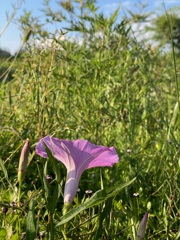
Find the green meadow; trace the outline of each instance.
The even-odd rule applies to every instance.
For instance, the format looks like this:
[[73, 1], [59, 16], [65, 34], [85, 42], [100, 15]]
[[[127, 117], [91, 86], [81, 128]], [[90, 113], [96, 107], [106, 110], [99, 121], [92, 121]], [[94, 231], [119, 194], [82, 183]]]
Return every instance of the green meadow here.
[[[119, 11], [115, 11], [109, 18], [98, 12], [93, 4], [83, 6], [91, 15], [77, 18], [75, 24], [69, 23], [69, 27], [65, 30], [59, 30], [53, 34], [45, 33], [36, 26], [36, 33], [48, 46], [38, 47], [33, 44], [33, 33], [24, 39], [21, 51], [13, 57], [0, 59], [1, 76], [0, 87], [0, 239], [10, 240], [23, 239], [30, 240], [37, 239], [58, 240], [62, 239], [109, 240], [117, 240], [121, 239], [138, 240], [137, 232], [140, 221], [145, 213], [149, 212], [148, 222], [144, 239], [178, 240], [180, 236], [180, 119], [179, 108], [180, 104], [179, 87], [179, 53], [172, 41], [168, 50], [163, 50], [158, 44], [153, 46], [138, 40], [132, 33], [128, 18], [117, 22]], [[86, 139], [92, 143], [109, 147], [114, 146], [120, 158], [119, 162], [111, 168], [103, 167], [88, 169], [82, 175], [79, 185], [79, 191], [76, 196], [70, 210], [63, 214], [63, 193], [66, 176], [66, 167], [51, 156], [47, 160], [35, 154], [35, 146], [39, 140], [48, 135], [68, 140]], [[21, 151], [27, 138], [30, 143], [30, 149], [27, 168], [21, 188], [18, 182], [18, 168]], [[74, 41], [66, 36], [72, 32], [77, 32]], [[47, 176], [51, 176], [51, 181], [47, 181]], [[85, 190], [92, 190], [88, 195]], [[171, 20], [168, 25], [171, 31]], [[71, 9], [65, 8], [71, 13]], [[57, 178], [57, 168], [59, 172]]]

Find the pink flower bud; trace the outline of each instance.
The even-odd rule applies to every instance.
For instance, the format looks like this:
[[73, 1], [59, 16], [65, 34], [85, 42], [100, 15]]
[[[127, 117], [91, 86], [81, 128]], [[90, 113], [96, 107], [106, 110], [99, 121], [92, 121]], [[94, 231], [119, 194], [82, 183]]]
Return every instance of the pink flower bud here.
[[143, 239], [145, 235], [146, 228], [148, 220], [149, 213], [147, 212], [146, 212], [141, 221], [139, 225], [138, 231], [137, 234], [137, 239], [139, 240], [143, 240]]
[[27, 168], [28, 161], [29, 147], [29, 140], [26, 140], [26, 142], [21, 152], [19, 164], [18, 171], [18, 178], [19, 184], [22, 184], [22, 179], [23, 181], [24, 174]]

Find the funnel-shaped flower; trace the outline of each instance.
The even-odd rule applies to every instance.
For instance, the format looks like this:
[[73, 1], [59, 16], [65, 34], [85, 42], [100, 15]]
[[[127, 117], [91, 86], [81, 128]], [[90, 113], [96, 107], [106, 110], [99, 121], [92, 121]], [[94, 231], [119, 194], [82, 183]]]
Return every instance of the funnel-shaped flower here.
[[139, 225], [138, 231], [137, 234], [137, 239], [139, 240], [143, 240], [145, 235], [146, 228], [148, 220], [149, 213], [147, 212], [146, 212], [143, 217]]
[[52, 153], [55, 158], [60, 161], [66, 166], [67, 170], [67, 176], [64, 193], [64, 203], [72, 202], [75, 196], [77, 191], [80, 178], [84, 170], [95, 167], [106, 166], [111, 167], [118, 162], [119, 158], [114, 147], [109, 148], [102, 146], [97, 146], [91, 143], [86, 140], [76, 140], [72, 141], [68, 140], [62, 140], [48, 136], [46, 136], [40, 140], [36, 147], [36, 153], [42, 157], [47, 158], [48, 156], [46, 152], [44, 146], [44, 142]]

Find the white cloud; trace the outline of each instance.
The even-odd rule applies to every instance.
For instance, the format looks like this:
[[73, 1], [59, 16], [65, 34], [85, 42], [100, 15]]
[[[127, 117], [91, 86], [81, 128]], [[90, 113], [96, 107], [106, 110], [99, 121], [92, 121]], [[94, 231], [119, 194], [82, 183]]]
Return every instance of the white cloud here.
[[143, 22], [139, 23], [132, 23], [132, 32], [133, 36], [138, 40], [136, 41], [143, 42], [146, 44], [151, 44], [152, 47], [156, 45], [156, 47], [159, 43], [158, 42], [153, 40], [153, 37], [154, 33], [150, 31], [148, 31], [147, 32], [146, 27], [151, 27], [152, 25], [152, 23], [150, 22], [146, 22], [142, 23]]
[[142, 34], [144, 38], [145, 27], [146, 29], [146, 27], [152, 25], [149, 23], [132, 23], [132, 27], [131, 25], [133, 31], [138, 38], [141, 38]]

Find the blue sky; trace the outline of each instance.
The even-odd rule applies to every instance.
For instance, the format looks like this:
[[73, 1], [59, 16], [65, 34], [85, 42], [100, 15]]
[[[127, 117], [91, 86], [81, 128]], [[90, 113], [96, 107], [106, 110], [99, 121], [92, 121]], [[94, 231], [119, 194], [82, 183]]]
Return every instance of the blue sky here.
[[[21, 36], [20, 38], [21, 33], [18, 25], [16, 19], [20, 17], [23, 14], [24, 10], [31, 11], [34, 17], [43, 17], [43, 13], [39, 10], [43, 8], [43, 0], [22, 0], [22, 4], [20, 5], [21, 0], [0, 0], [0, 48], [10, 51], [13, 55], [17, 51], [20, 46], [21, 40]], [[180, 6], [180, 0], [146, 0], [142, 1], [134, 0], [98, 0], [97, 3], [100, 8], [100, 10], [104, 12], [107, 16], [114, 12], [120, 4], [121, 8], [120, 15], [127, 9], [128, 9], [134, 12], [138, 12], [138, 8], [134, 5], [139, 2], [147, 4], [146, 12], [151, 11], [159, 11], [164, 12], [163, 1], [167, 9], [168, 9], [174, 6]], [[13, 12], [13, 5], [16, 5], [19, 4], [19, 8], [16, 13], [13, 19], [13, 22], [10, 23], [7, 28], [3, 31], [6, 25], [7, 21], [7, 14], [10, 16]], [[50, 1], [52, 8], [57, 9], [56, 0], [52, 0]], [[52, 26], [49, 26], [48, 29], [51, 33], [55, 31], [56, 25]]]

